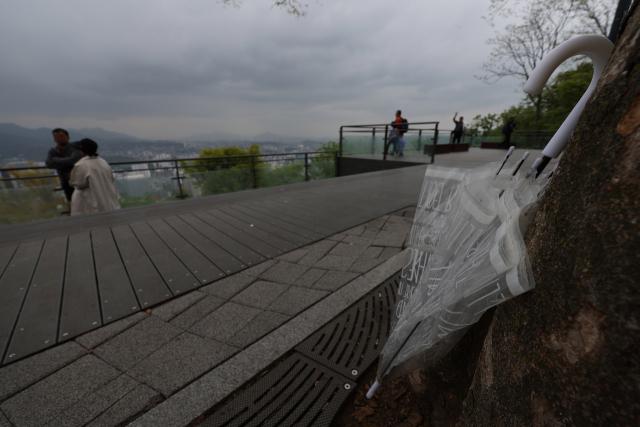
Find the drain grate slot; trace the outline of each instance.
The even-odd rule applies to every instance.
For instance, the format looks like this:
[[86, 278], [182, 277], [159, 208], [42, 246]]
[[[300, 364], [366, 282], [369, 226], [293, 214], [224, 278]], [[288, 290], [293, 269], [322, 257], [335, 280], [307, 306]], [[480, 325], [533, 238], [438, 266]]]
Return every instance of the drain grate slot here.
[[323, 365], [348, 378], [357, 379], [371, 364], [378, 356], [388, 338], [392, 325], [392, 316], [400, 277], [398, 273], [364, 297], [356, 304], [309, 337], [304, 342], [297, 346], [296, 350]]
[[212, 413], [200, 426], [205, 427], [241, 427], [264, 426], [329, 426], [333, 418], [342, 404], [356, 388], [356, 383], [297, 353], [294, 353], [284, 361], [230, 401]]

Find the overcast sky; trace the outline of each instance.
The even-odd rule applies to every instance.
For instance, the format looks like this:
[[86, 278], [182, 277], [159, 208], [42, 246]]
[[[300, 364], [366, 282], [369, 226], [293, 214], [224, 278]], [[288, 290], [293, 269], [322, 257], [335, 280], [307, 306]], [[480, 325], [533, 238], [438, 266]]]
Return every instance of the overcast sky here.
[[240, 9], [226, 8], [215, 0], [61, 1], [0, 1], [0, 122], [12, 122], [25, 127], [98, 127], [142, 138], [169, 139], [219, 131], [248, 136], [266, 132], [314, 138], [337, 137], [340, 125], [390, 122], [398, 108], [409, 121], [441, 120], [443, 128], [451, 128], [451, 118], [456, 110], [468, 121], [477, 114], [502, 111], [522, 98], [517, 79], [506, 79], [488, 86], [475, 78], [491, 50], [484, 41], [495, 33], [481, 17], [486, 13], [489, 0], [436, 1], [432, 0], [325, 0], [321, 3], [309, 2], [307, 17], [296, 19], [279, 8], [272, 8], [272, 0], [246, 0]]

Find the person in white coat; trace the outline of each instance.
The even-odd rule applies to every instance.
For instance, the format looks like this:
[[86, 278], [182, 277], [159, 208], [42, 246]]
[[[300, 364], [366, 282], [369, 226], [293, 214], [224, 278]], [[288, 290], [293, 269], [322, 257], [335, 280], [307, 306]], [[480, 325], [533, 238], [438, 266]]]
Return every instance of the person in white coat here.
[[97, 155], [98, 144], [94, 141], [90, 139], [83, 139], [77, 145], [80, 150], [83, 157], [74, 166], [71, 172], [70, 185], [75, 188], [72, 196], [71, 205], [71, 216], [77, 215], [114, 210], [120, 208], [113, 175], [111, 168], [107, 162]]

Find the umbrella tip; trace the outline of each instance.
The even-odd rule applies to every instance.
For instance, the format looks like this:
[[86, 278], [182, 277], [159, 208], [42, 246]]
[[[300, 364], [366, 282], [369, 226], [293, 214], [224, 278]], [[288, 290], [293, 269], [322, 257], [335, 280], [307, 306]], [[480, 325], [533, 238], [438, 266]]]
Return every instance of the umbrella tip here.
[[366, 395], [367, 399], [372, 399], [380, 385], [378, 382], [377, 378], [374, 383], [369, 390]]
[[532, 165], [530, 170], [527, 172], [526, 177], [528, 178], [535, 170], [540, 164], [542, 162], [542, 158], [537, 158]]

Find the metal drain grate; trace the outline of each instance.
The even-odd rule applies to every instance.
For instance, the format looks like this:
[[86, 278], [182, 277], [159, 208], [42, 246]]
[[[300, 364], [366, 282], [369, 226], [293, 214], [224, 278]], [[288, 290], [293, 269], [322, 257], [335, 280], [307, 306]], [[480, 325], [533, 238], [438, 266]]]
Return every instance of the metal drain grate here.
[[329, 368], [351, 379], [357, 379], [371, 364], [378, 356], [388, 338], [390, 332], [400, 275], [398, 273], [364, 297], [355, 305], [320, 329], [298, 346], [296, 350]]
[[343, 403], [355, 389], [357, 384], [297, 353], [294, 353], [284, 361], [207, 418], [200, 426], [205, 427], [295, 426], [329, 426]]

